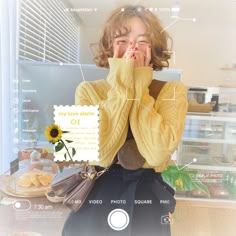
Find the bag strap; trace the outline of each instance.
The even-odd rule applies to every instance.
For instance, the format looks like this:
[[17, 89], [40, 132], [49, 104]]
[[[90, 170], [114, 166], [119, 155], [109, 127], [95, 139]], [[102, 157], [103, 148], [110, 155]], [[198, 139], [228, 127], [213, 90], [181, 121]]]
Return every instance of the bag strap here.
[[109, 166], [106, 167], [102, 170], [98, 172], [97, 173], [96, 179], [97, 179], [110, 169], [110, 167], [116, 163], [117, 163], [118, 160], [117, 155], [116, 155], [112, 162]]

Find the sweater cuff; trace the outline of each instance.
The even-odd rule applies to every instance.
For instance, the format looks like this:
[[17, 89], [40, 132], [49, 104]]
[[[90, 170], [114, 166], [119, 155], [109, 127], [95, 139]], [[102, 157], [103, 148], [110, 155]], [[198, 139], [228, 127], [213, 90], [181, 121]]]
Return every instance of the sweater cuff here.
[[150, 67], [137, 67], [139, 68], [135, 68], [134, 72], [135, 92], [135, 98], [140, 99], [143, 95], [145, 91], [146, 89], [148, 93], [148, 88], [151, 83], [152, 79], [153, 69]]
[[113, 85], [117, 83], [116, 82], [123, 85], [128, 88], [132, 88], [133, 86], [133, 80], [134, 66], [134, 62], [132, 59], [116, 58], [108, 58], [108, 60], [110, 71], [108, 75], [107, 80], [109, 83]]

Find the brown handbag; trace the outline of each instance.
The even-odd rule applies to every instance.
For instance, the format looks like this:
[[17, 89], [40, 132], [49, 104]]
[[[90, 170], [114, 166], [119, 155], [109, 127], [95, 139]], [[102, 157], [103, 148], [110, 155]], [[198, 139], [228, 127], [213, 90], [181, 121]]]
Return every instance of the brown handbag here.
[[53, 192], [54, 192], [56, 196], [64, 197], [63, 204], [75, 212], [79, 210], [83, 204], [91, 190], [97, 179], [102, 175], [109, 170], [109, 168], [118, 160], [115, 158], [111, 165], [98, 172], [96, 171], [95, 166], [85, 163], [79, 166], [66, 169], [61, 173], [57, 174], [54, 178], [51, 184], [51, 188]]

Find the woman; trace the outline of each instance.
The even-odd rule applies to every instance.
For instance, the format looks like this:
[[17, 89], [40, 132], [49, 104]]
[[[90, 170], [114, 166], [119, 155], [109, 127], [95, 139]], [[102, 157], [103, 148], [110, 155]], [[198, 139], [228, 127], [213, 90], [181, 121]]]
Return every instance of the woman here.
[[[169, 214], [173, 212], [175, 207], [174, 190], [163, 181], [160, 174], [167, 166], [172, 154], [177, 147], [181, 138], [184, 127], [187, 104], [186, 90], [183, 84], [179, 82], [162, 83], [152, 79], [152, 70], [160, 70], [164, 67], [168, 67], [168, 61], [170, 57], [168, 53], [167, 42], [168, 35], [163, 29], [159, 21], [152, 13], [141, 6], [124, 6], [113, 11], [111, 15], [106, 22], [99, 44], [99, 49], [94, 61], [99, 66], [109, 68], [108, 79], [81, 83], [76, 90], [75, 101], [76, 105], [99, 105], [100, 121], [100, 144], [99, 161], [95, 163], [97, 170], [107, 167], [116, 159], [119, 161], [98, 179], [87, 200], [78, 213], [71, 213], [64, 226], [62, 236], [69, 236], [80, 235], [84, 236], [99, 235], [150, 236], [154, 235], [163, 236], [170, 236]], [[128, 225], [121, 230], [109, 224], [109, 213], [115, 209], [121, 209], [127, 212], [129, 219]]]

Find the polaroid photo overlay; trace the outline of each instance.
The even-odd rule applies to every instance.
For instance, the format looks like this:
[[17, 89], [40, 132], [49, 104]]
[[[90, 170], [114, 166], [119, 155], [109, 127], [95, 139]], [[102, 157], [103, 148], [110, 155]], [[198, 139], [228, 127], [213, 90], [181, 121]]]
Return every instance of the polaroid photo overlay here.
[[54, 161], [71, 161], [71, 156], [74, 161], [98, 161], [99, 153], [99, 106], [83, 106], [79, 105], [65, 106], [58, 106], [54, 105], [54, 121], [63, 131], [61, 140], [66, 144], [61, 150], [53, 152], [55, 156]]

